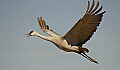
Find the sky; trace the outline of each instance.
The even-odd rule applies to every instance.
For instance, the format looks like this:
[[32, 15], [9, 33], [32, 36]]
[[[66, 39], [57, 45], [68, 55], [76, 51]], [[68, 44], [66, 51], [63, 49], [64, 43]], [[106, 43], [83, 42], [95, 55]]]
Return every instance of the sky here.
[[[104, 6], [103, 7], [103, 12], [104, 10], [108, 11], [104, 14], [103, 20], [98, 28], [96, 32], [88, 42], [84, 45], [82, 45], [90, 50], [91, 51], [87, 54], [99, 62], [99, 64], [96, 64], [92, 63], [86, 59], [79, 55], [74, 53], [67, 53], [62, 51], [57, 48], [52, 43], [48, 42], [36, 37], [29, 37], [29, 38], [25, 40], [25, 36], [29, 31], [34, 30], [44, 35], [46, 35], [40, 30], [37, 22], [37, 18], [40, 16], [44, 17], [43, 18], [50, 27], [52, 29], [56, 32], [62, 36], [80, 19], [84, 14], [86, 10], [87, 6], [87, 1], [89, 0], [0, 0], [0, 70], [120, 70], [120, 41], [120, 13], [119, 15], [120, 8], [119, 10], [120, 4], [120, 0], [99, 0], [100, 1], [100, 5]], [[94, 0], [97, 2], [98, 0]], [[89, 1], [92, 2], [92, 0]]]

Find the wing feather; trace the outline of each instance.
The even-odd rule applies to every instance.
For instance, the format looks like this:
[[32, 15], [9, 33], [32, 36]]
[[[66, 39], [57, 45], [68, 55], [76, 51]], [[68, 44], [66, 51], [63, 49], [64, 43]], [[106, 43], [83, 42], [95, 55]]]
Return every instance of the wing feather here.
[[45, 30], [43, 29], [49, 30], [49, 26], [47, 25], [46, 24], [44, 20], [43, 21], [42, 17], [39, 18], [38, 16], [38, 23], [41, 30]]
[[62, 37], [67, 40], [68, 44], [74, 45], [81, 46], [87, 42], [91, 37], [94, 33], [99, 25], [102, 19], [103, 15], [106, 11], [105, 11], [101, 13], [99, 13], [102, 9], [102, 5], [98, 10], [99, 2], [97, 2], [97, 6], [96, 4], [95, 8], [93, 8], [94, 6], [94, 0], [93, 1], [91, 8], [90, 6], [89, 8], [90, 4], [88, 0], [88, 7], [86, 12], [82, 19], [81, 19], [74, 25], [70, 31], [67, 31], [69, 32]]
[[86, 14], [89, 10], [90, 5], [90, 1], [88, 1], [88, 6], [86, 12]]
[[94, 0], [93, 0], [92, 5], [88, 13], [90, 13], [92, 10], [94, 6], [94, 2], [95, 4]]
[[99, 6], [99, 2], [98, 0], [97, 4], [94, 9], [90, 14], [94, 12], [95, 10], [96, 12], [96, 10]]

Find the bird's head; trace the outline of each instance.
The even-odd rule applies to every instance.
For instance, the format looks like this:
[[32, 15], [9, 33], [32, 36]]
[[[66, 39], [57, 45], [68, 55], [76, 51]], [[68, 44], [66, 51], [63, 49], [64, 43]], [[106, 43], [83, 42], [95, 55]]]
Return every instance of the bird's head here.
[[38, 36], [38, 33], [34, 30], [31, 31], [25, 35], [27, 35], [26, 39], [27, 38], [30, 36]]

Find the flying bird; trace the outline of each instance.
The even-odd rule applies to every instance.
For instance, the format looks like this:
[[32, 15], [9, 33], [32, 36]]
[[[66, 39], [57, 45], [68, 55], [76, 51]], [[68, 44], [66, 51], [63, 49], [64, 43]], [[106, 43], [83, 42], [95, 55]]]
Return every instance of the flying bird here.
[[101, 11], [103, 7], [104, 6], [100, 6], [99, 8], [99, 0], [95, 6], [95, 1], [93, 0], [91, 7], [90, 5], [90, 1], [88, 1], [88, 6], [86, 11], [82, 19], [79, 19], [79, 21], [63, 36], [61, 36], [55, 32], [51, 29], [50, 29], [48, 25], [47, 26], [45, 20], [42, 19], [42, 17], [38, 17], [38, 23], [41, 30], [45, 33], [51, 36], [44, 36], [39, 33], [38, 32], [34, 30], [30, 31], [27, 35], [27, 37], [32, 36], [36, 36], [48, 41], [52, 42], [55, 45], [60, 49], [66, 52], [74, 52], [79, 54], [86, 58], [92, 62], [99, 64], [98, 63], [95, 59], [93, 59], [86, 54], [87, 53], [90, 51], [88, 49], [83, 47], [83, 43], [84, 45], [92, 36], [96, 30], [100, 23], [102, 19], [103, 15], [106, 11], [101, 12]]

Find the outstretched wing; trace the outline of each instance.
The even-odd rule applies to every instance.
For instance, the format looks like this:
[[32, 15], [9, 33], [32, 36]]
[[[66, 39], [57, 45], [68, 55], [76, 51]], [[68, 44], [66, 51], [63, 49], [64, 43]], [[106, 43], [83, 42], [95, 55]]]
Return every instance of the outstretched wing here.
[[42, 17], [39, 18], [38, 16], [38, 23], [41, 30], [49, 30], [49, 26], [47, 25], [46, 24], [44, 20], [43, 21]]
[[54, 31], [50, 29], [48, 25], [47, 26], [45, 22], [42, 18], [42, 17], [39, 18], [38, 16], [38, 23], [40, 28], [43, 32], [48, 34], [52, 36], [54, 36], [58, 35], [58, 34], [54, 32]]
[[88, 7], [86, 12], [83, 18], [78, 21], [68, 33], [64, 36], [62, 37], [67, 40], [68, 44], [74, 45], [81, 46], [87, 42], [91, 37], [94, 33], [99, 25], [102, 19], [103, 15], [106, 11], [99, 13], [102, 9], [102, 5], [98, 10], [99, 4], [99, 0], [96, 5], [97, 6], [94, 6], [95, 4], [94, 0], [93, 1], [93, 2], [90, 8], [90, 3], [88, 0]]

